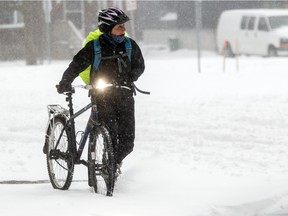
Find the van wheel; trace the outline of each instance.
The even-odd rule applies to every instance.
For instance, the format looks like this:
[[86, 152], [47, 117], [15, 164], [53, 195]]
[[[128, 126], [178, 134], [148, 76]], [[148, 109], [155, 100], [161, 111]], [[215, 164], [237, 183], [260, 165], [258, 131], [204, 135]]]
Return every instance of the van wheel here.
[[268, 51], [267, 56], [270, 57], [274, 57], [278, 55], [277, 53], [277, 49], [273, 46], [271, 44], [268, 49]]
[[226, 57], [234, 57], [234, 54], [231, 47], [230, 43], [227, 43], [226, 47], [224, 47], [223, 51], [225, 56], [226, 54]]

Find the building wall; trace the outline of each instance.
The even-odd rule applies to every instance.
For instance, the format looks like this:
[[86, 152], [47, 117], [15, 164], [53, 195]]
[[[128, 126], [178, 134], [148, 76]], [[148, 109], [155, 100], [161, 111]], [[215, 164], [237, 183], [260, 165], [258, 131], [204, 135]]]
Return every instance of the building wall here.
[[51, 33], [51, 57], [54, 59], [72, 59], [72, 58], [83, 46], [84, 41], [84, 37], [82, 35], [71, 21], [58, 21], [53, 23]]
[[[187, 30], [171, 30], [173, 29], [158, 30], [152, 29], [154, 30], [145, 30], [143, 33], [143, 43], [147, 45], [151, 45], [151, 44], [168, 46], [169, 48], [171, 41], [171, 39], [175, 39], [178, 40], [179, 45], [179, 49], [197, 49], [197, 36], [196, 31], [195, 29]], [[201, 49], [206, 50], [216, 51], [216, 45], [215, 30], [211, 29], [202, 29], [200, 33], [200, 45]]]

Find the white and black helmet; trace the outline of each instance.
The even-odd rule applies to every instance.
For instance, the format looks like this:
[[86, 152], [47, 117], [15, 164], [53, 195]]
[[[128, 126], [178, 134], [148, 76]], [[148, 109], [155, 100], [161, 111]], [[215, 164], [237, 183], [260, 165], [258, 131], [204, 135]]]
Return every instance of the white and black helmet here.
[[122, 24], [130, 20], [130, 19], [124, 12], [124, 11], [116, 7], [110, 7], [106, 9], [104, 9], [99, 11], [98, 18], [98, 25], [104, 24], [110, 26], [114, 26], [118, 24]]

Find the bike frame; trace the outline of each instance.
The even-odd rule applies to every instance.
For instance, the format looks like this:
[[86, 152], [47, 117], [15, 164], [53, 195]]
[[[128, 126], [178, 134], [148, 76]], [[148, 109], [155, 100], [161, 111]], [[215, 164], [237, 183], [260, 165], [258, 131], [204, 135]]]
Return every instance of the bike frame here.
[[[94, 126], [99, 125], [98, 116], [98, 112], [96, 102], [91, 103], [87, 105], [74, 114], [72, 99], [72, 95], [75, 91], [73, 86], [72, 91], [65, 93], [68, 104], [69, 110], [66, 109], [59, 105], [48, 105], [49, 123], [48, 121], [47, 132], [49, 127], [53, 126], [55, 117], [60, 116], [65, 119], [66, 123], [61, 132], [56, 143], [55, 149], [57, 148], [65, 130], [68, 129], [68, 133], [69, 139], [72, 143], [72, 148], [71, 150], [73, 162], [75, 164], [82, 164], [88, 167], [88, 163], [84, 160], [81, 160], [81, 156], [86, 143], [88, 137]], [[77, 148], [76, 140], [75, 119], [86, 111], [91, 108], [92, 107], [90, 116], [85, 129], [84, 133], [81, 138], [78, 149]], [[135, 91], [134, 92], [135, 95], [137, 91], [144, 94], [150, 94], [150, 92], [143, 91], [137, 88], [133, 82], [132, 89], [130, 87], [113, 84], [105, 84], [104, 88], [111, 87], [126, 89]], [[59, 151], [55, 150], [51, 150], [50, 157], [54, 159], [61, 158], [68, 161], [70, 155], [68, 155]], [[92, 89], [91, 85], [84, 86], [74, 86], [79, 87], [86, 89]], [[46, 136], [47, 140], [49, 138], [47, 134]]]
[[[66, 109], [59, 105], [48, 105], [48, 107], [50, 118], [49, 122], [51, 123], [55, 117], [55, 116], [60, 115], [64, 116], [66, 120], [66, 123], [62, 130], [56, 143], [55, 149], [57, 149], [57, 147], [65, 130], [69, 127], [69, 132], [70, 140], [72, 143], [72, 148], [71, 150], [73, 157], [74, 164], [82, 164], [88, 167], [88, 163], [84, 160], [80, 160], [84, 148], [88, 137], [94, 126], [98, 124], [98, 116], [97, 105], [95, 104], [90, 103], [84, 107], [74, 114], [72, 99], [72, 92], [68, 92], [70, 93], [66, 93], [66, 100], [68, 103], [69, 110]], [[84, 133], [81, 138], [78, 149], [77, 150], [76, 137], [75, 122], [74, 120], [79, 116], [91, 108], [92, 107], [90, 116], [87, 123]], [[62, 157], [65, 159], [65, 156]], [[51, 114], [53, 115], [51, 118]], [[53, 158], [53, 154], [52, 152], [52, 156]], [[61, 157], [61, 155], [57, 156]], [[69, 111], [69, 116], [68, 114]]]

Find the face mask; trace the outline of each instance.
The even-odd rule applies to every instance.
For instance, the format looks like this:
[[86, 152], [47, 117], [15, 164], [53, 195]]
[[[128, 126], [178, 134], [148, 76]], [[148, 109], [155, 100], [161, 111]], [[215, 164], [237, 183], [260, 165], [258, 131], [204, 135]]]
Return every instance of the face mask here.
[[117, 35], [111, 34], [112, 39], [117, 43], [122, 43], [123, 42], [125, 38], [124, 35]]

